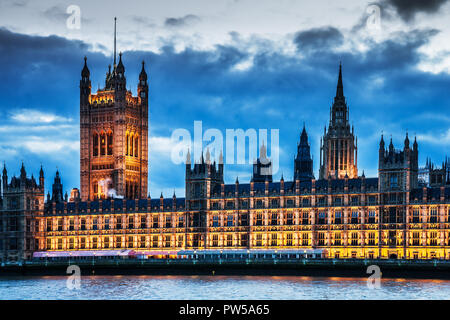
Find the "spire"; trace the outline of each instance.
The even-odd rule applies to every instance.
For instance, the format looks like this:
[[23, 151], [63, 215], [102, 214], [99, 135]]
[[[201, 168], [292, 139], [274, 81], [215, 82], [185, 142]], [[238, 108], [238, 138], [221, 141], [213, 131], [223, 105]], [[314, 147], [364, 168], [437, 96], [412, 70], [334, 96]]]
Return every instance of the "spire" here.
[[41, 164], [39, 176], [40, 178], [44, 178], [44, 173], [43, 169], [42, 164]]
[[21, 171], [20, 177], [22, 178], [26, 178], [26, 172], [23, 161], [20, 173]]
[[81, 73], [82, 78], [89, 78], [90, 76], [90, 72], [87, 66], [87, 58], [85, 55], [84, 60], [84, 66]]
[[409, 144], [410, 142], [408, 136], [408, 132], [406, 132], [406, 137], [404, 142], [405, 148], [405, 149], [409, 149]]
[[382, 133], [380, 143], [380, 150], [383, 150], [384, 151], [385, 146], [384, 137]]
[[210, 164], [210, 155], [209, 148], [208, 146], [206, 153], [206, 163], [209, 164]]
[[308, 136], [306, 131], [305, 124], [303, 124], [303, 128], [300, 139], [300, 144], [303, 145], [307, 144], [308, 142]]
[[339, 70], [339, 74], [336, 93], [336, 98], [344, 98], [343, 88], [342, 71], [342, 65], [340, 61]]
[[389, 151], [392, 152], [394, 151], [394, 147], [392, 139], [392, 138], [391, 136], [389, 147]]
[[219, 164], [223, 164], [223, 153], [221, 149], [219, 157]]
[[4, 161], [3, 175], [6, 176], [7, 175], [7, 171], [5, 162]]
[[122, 54], [120, 51], [119, 56], [119, 62], [116, 69], [117, 73], [122, 73], [122, 75], [125, 71], [125, 68], [122, 62]]
[[191, 157], [189, 147], [188, 150], [186, 158], [186, 164], [189, 165], [191, 164]]
[[116, 66], [116, 25], [117, 17], [115, 17], [114, 20], [114, 70]]
[[145, 63], [146, 62], [142, 61], [142, 68], [139, 76], [139, 80], [142, 81], [147, 81], [147, 74], [145, 70]]

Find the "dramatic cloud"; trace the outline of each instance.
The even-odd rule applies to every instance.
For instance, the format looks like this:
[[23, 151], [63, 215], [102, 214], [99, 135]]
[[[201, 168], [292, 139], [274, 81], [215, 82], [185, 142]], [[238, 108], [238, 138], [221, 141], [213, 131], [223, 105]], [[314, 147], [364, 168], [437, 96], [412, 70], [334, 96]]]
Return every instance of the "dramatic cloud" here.
[[337, 29], [333, 27], [325, 27], [321, 28], [316, 28], [300, 32], [296, 34], [294, 41], [299, 51], [313, 49], [330, 50], [335, 48], [343, 43], [344, 38], [341, 32]]
[[415, 14], [421, 12], [427, 13], [432, 14], [430, 13], [435, 13], [446, 3], [448, 3], [448, 0], [385, 0], [385, 3], [394, 7], [398, 13], [405, 21], [409, 21], [414, 18]]
[[171, 17], [165, 20], [165, 26], [170, 27], [179, 27], [191, 25], [196, 23], [200, 21], [199, 17], [195, 15], [190, 14], [182, 17], [176, 18]]

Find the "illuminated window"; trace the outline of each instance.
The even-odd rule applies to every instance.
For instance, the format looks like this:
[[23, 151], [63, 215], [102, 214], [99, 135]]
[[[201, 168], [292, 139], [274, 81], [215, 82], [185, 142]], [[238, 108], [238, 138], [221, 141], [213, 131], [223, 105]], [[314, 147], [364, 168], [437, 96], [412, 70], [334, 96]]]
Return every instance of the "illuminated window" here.
[[126, 137], [126, 143], [125, 141], [126, 147], [126, 156], [130, 155], [129, 154], [129, 136], [127, 132]]
[[292, 213], [287, 213], [286, 222], [287, 225], [292, 225], [293, 223], [293, 217]]
[[261, 226], [263, 223], [263, 217], [261, 213], [257, 213], [256, 218], [256, 224], [257, 226]]
[[100, 155], [103, 156], [106, 154], [106, 136], [103, 132], [100, 137]]
[[110, 133], [108, 133], [107, 148], [107, 153], [108, 155], [112, 155], [113, 153], [113, 135], [110, 131]]
[[277, 246], [278, 244], [278, 234], [276, 233], [272, 233], [271, 236], [271, 246]]
[[139, 153], [138, 150], [139, 152], [138, 148], [139, 144], [138, 141], [139, 143], [139, 138], [136, 136], [134, 140], [134, 156], [137, 157], [138, 157]]
[[278, 217], [277, 213], [272, 213], [271, 216], [271, 225], [278, 225]]
[[134, 244], [133, 246], [133, 238], [134, 237], [130, 236], [128, 238], [128, 248], [133, 248]]
[[437, 223], [437, 208], [434, 207], [430, 209], [430, 215], [429, 222], [432, 223]]
[[129, 147], [129, 156], [133, 156], [134, 144], [134, 139], [133, 135], [131, 135], [129, 141], [130, 146]]
[[218, 235], [216, 234], [214, 234], [212, 238], [212, 245], [213, 247], [217, 247], [218, 245]]
[[227, 245], [228, 247], [232, 247], [233, 245], [233, 236], [231, 235], [227, 235]]
[[286, 241], [286, 245], [288, 246], [292, 246], [293, 244], [293, 237], [292, 233], [288, 233], [287, 236]]

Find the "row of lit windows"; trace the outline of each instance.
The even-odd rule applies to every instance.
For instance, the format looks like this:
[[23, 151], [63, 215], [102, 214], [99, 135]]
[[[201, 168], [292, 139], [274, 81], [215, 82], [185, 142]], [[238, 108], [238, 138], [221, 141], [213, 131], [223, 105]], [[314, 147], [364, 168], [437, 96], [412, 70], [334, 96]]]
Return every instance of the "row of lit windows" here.
[[184, 227], [184, 216], [176, 216], [173, 218], [169, 215], [164, 215], [162, 221], [158, 215], [155, 215], [147, 219], [147, 216], [142, 216], [136, 220], [133, 215], [123, 219], [121, 216], [115, 217], [105, 217], [101, 219], [94, 217], [90, 219], [84, 218], [79, 218], [78, 221], [74, 218], [47, 218], [46, 228], [47, 232], [54, 231], [97, 230], [138, 229], [157, 228], [162, 227], [166, 228], [179, 227]]
[[83, 237], [76, 239], [72, 237], [68, 238], [58, 238], [54, 239], [50, 238], [46, 238], [46, 250], [60, 250], [83, 249], [97, 249], [142, 248], [160, 248], [183, 247], [184, 241], [184, 236], [182, 235], [175, 236], [169, 235], [155, 235], [153, 236], [116, 236], [94, 237], [89, 238]]

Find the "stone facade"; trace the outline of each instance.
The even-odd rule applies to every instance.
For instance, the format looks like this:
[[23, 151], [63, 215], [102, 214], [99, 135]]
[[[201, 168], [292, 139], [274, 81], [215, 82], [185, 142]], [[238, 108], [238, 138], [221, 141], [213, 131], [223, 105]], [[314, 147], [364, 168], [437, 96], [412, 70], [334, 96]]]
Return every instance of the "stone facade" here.
[[125, 67], [122, 62], [122, 55], [120, 54], [118, 65], [114, 64], [112, 71], [110, 66], [106, 76], [105, 87], [93, 94], [91, 90], [90, 74], [85, 57], [85, 64], [81, 74], [80, 89], [80, 165], [81, 199], [86, 200], [102, 199], [114, 196], [133, 198], [142, 198], [147, 196], [148, 188], [148, 92], [147, 75], [142, 62], [142, 71], [139, 76], [138, 97], [133, 97], [131, 92], [126, 89]]

